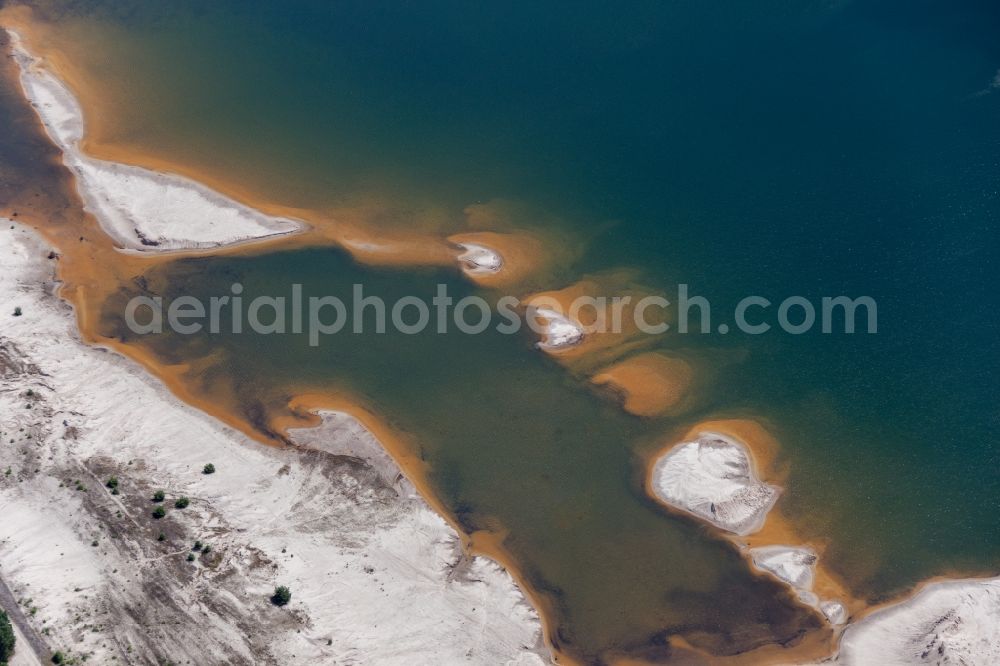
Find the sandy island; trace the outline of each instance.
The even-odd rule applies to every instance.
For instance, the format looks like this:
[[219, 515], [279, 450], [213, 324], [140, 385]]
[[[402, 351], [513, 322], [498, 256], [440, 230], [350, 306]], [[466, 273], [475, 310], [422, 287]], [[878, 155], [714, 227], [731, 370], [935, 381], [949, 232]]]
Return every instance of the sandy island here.
[[[27, 611], [13, 614], [22, 641], [96, 659], [266, 662], [371, 660], [380, 663], [544, 663], [547, 659], [537, 615], [503, 569], [487, 558], [467, 555], [456, 532], [423, 501], [368, 429], [344, 412], [320, 411], [315, 427], [288, 430], [295, 448], [266, 447], [181, 402], [129, 360], [82, 343], [75, 331], [72, 311], [55, 296], [50, 251], [34, 233], [18, 225], [0, 232], [0, 294], [23, 313], [0, 313], [6, 323], [0, 338], [0, 398], [5, 416], [0, 428], [15, 452], [9, 473], [0, 478], [0, 507], [8, 518], [0, 523], [0, 574]], [[144, 253], [211, 248], [302, 232], [302, 221], [263, 214], [186, 178], [89, 157], [81, 152], [82, 112], [65, 87], [22, 49], [17, 55], [25, 91], [77, 179], [80, 194], [105, 231], [123, 248]], [[650, 470], [652, 496], [734, 535], [747, 535], [748, 555], [760, 570], [783, 580], [836, 624], [847, 619], [849, 608], [812, 590], [823, 575], [809, 546], [753, 542], [780, 490], [756, 476], [754, 454], [729, 433], [707, 432], [660, 455]], [[837, 659], [845, 663], [997, 662], [1000, 651], [1000, 579], [933, 582], [907, 600], [872, 612], [846, 629]], [[445, 257], [479, 280], [505, 273], [514, 254], [497, 243], [436, 239], [430, 255], [414, 249], [412, 257]], [[548, 326], [542, 346], [550, 351], [621, 346], [628, 334], [603, 339], [584, 335], [580, 321], [539, 309]], [[390, 245], [360, 237], [352, 243], [326, 231], [354, 253], [377, 262], [394, 253]], [[155, 489], [190, 498], [189, 506], [152, 519], [150, 498]], [[293, 588], [293, 604], [278, 610], [266, 601], [275, 583]], [[195, 538], [213, 546], [187, 560]], [[217, 466], [214, 475], [200, 473], [206, 461]], [[560, 295], [587, 289], [582, 283]]]
[[[1000, 662], [1000, 578], [931, 581], [909, 597], [878, 608], [869, 608], [847, 594], [846, 590], [825, 571], [818, 567], [819, 557], [813, 546], [767, 543], [751, 535], [761, 531], [782, 489], [760, 480], [755, 453], [762, 455], [765, 469], [773, 468], [775, 443], [763, 434], [759, 426], [738, 422], [714, 422], [694, 427], [682, 441], [667, 448], [651, 461], [647, 483], [648, 493], [667, 506], [693, 515], [735, 538], [755, 567], [789, 585], [803, 603], [817, 609], [834, 626], [854, 621], [843, 629], [838, 650], [826, 663], [904, 665], [923, 663], [991, 664]], [[784, 539], [793, 534], [786, 524], [774, 531]], [[724, 426], [725, 434], [707, 429], [712, 426]], [[840, 594], [841, 598], [829, 598], [830, 593]], [[751, 448], [737, 434], [754, 444]]]

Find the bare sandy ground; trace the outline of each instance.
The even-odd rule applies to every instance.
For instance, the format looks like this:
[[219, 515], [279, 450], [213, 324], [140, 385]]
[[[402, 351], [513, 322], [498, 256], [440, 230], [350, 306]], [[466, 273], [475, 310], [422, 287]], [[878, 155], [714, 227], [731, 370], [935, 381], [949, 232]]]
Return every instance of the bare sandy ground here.
[[[916, 664], [962, 664], [966, 666], [989, 666], [1000, 663], [1000, 579], [941, 580], [927, 584], [907, 599], [867, 613], [844, 629], [837, 652], [823, 663], [892, 666]], [[704, 431], [696, 437], [686, 439], [654, 458], [650, 471], [649, 492], [662, 503], [694, 515], [728, 533], [743, 536], [761, 530], [781, 489], [759, 480], [749, 448], [733, 437]], [[849, 620], [847, 608], [837, 599], [822, 599], [813, 591], [818, 555], [808, 546], [776, 544], [746, 550], [755, 567], [793, 587], [802, 602], [815, 607], [835, 626]]]
[[[53, 294], [53, 261], [46, 258], [49, 251], [29, 229], [5, 223], [0, 230], [0, 419], [6, 469], [0, 471], [0, 572], [32, 626], [50, 647], [100, 663], [220, 663], [539, 664], [547, 661], [538, 618], [507, 573], [489, 559], [464, 555], [457, 534], [413, 492], [412, 488], [366, 429], [345, 414], [325, 414], [321, 427], [295, 433], [303, 448], [276, 449], [255, 442], [181, 403], [130, 361], [79, 342], [71, 310]], [[279, 609], [267, 600], [277, 584], [291, 588], [292, 603]], [[158, 488], [166, 492], [166, 518], [154, 519], [152, 495]], [[195, 539], [212, 547], [188, 561]], [[117, 496], [105, 485], [112, 475], [119, 480]], [[179, 496], [191, 498], [187, 509], [173, 508]], [[201, 473], [208, 462], [215, 464], [215, 474]]]
[[79, 148], [85, 132], [83, 114], [77, 101], [64, 84], [21, 47], [18, 35], [9, 30], [14, 56], [21, 70], [21, 82], [28, 98], [38, 113], [51, 139], [63, 152], [65, 164], [76, 176], [81, 194], [87, 207], [99, 221], [105, 232], [124, 248], [139, 251], [159, 251], [216, 247], [237, 242], [293, 232], [303, 228], [304, 224], [294, 220], [271, 217], [228, 198], [184, 177], [91, 158]]

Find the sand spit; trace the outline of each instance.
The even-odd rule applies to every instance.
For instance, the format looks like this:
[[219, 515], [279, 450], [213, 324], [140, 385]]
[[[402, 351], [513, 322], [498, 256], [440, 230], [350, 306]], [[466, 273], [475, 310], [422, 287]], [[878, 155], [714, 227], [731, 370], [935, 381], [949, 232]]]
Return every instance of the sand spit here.
[[21, 83], [26, 96], [39, 115], [51, 139], [63, 152], [65, 165], [77, 176], [77, 186], [87, 208], [98, 220], [105, 232], [123, 248], [138, 251], [149, 252], [219, 247], [230, 244], [290, 233], [304, 228], [305, 224], [291, 219], [271, 217], [226, 197], [196, 182], [180, 176], [87, 157], [79, 147], [84, 131], [83, 111], [69, 89], [23, 48], [17, 33], [8, 30], [15, 59], [21, 69]]
[[[780, 487], [765, 483], [758, 476], [750, 450], [736, 438], [713, 431], [703, 431], [676, 445], [655, 460], [650, 474], [649, 487], [655, 498], [674, 508], [688, 512], [729, 533], [744, 537], [760, 531], [781, 492]], [[810, 547], [773, 544], [749, 548], [746, 552], [754, 566], [774, 576], [793, 588], [802, 602], [819, 610], [831, 624], [843, 624], [847, 619], [848, 611], [840, 601], [823, 600], [813, 591], [818, 556]], [[738, 542], [743, 549], [747, 542]]]
[[[408, 487], [369, 432], [344, 414], [323, 414], [321, 428], [293, 433], [302, 449], [266, 447], [181, 403], [131, 361], [79, 342], [71, 309], [55, 296], [47, 248], [32, 231], [5, 223], [0, 232], [0, 302], [5, 304], [0, 345], [0, 428], [9, 474], [0, 474], [0, 574], [50, 647], [100, 663], [346, 663], [545, 663], [539, 620], [506, 572], [489, 559], [465, 555], [457, 533]], [[280, 583], [292, 588], [292, 603], [279, 610], [267, 597]], [[151, 496], [159, 488], [167, 493], [166, 518], [153, 519]], [[180, 495], [191, 498], [189, 507], [177, 510], [171, 502]], [[192, 553], [195, 539], [212, 546], [210, 553]], [[201, 473], [208, 461], [215, 465], [215, 474]], [[116, 476], [118, 495], [105, 482]]]
[[[871, 613], [844, 630], [837, 655], [823, 662], [866, 666], [871, 663], [889, 666], [950, 663], [989, 666], [1000, 662], [1000, 578], [930, 582], [909, 598]], [[655, 459], [649, 479], [650, 490], [659, 501], [693, 514], [728, 532], [745, 535], [761, 528], [779, 490], [760, 481], [755, 474], [749, 450], [736, 438], [711, 432], [699, 432]], [[755, 566], [793, 587], [802, 602], [819, 610], [833, 626], [843, 624], [849, 619], [849, 609], [839, 600], [821, 599], [813, 589], [819, 579], [818, 556], [812, 548], [803, 546], [768, 545], [748, 548], [746, 552]], [[831, 580], [823, 587], [829, 593]]]
[[1000, 578], [944, 581], [929, 583], [907, 600], [875, 612], [845, 629], [836, 662], [849, 665], [909, 666], [915, 664], [962, 664], [972, 666], [990, 666], [1000, 663]]
[[722, 434], [705, 431], [694, 440], [680, 443], [658, 458], [654, 464], [650, 485], [655, 497], [670, 506], [690, 513], [724, 530], [739, 535], [747, 535], [760, 529], [780, 493], [780, 488], [764, 483], [757, 478], [748, 450], [743, 444]]

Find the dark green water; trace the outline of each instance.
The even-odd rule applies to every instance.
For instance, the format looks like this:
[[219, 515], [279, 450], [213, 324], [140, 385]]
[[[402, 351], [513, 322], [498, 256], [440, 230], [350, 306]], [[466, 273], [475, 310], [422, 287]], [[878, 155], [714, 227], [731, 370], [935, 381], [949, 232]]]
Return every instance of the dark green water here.
[[[672, 424], [629, 418], [614, 404], [572, 379], [563, 368], [540, 357], [530, 335], [502, 335], [491, 330], [480, 335], [423, 333], [415, 335], [341, 332], [310, 348], [306, 334], [265, 336], [240, 334], [137, 337], [110, 322], [107, 334], [147, 344], [166, 361], [190, 360], [223, 349], [226, 357], [216, 361], [251, 422], [261, 412], [286, 403], [292, 391], [346, 388], [419, 443], [419, 456], [431, 464], [430, 484], [467, 531], [509, 529], [505, 545], [523, 566], [525, 576], [555, 609], [552, 639], [557, 646], [589, 661], [609, 652], [665, 657], [664, 638], [675, 633], [713, 652], [731, 654], [768, 642], [787, 640], [818, 625], [816, 618], [795, 607], [778, 584], [750, 575], [738, 553], [693, 521], [671, 516], [642, 495], [643, 467], [635, 454], [670, 430]], [[358, 267], [340, 251], [316, 250], [273, 254], [258, 258], [185, 260], [150, 276], [157, 293], [168, 297], [190, 293], [204, 300], [229, 293], [234, 280], [243, 284], [245, 300], [257, 295], [289, 296], [289, 281], [303, 285], [304, 297], [334, 295], [349, 302], [353, 284], [363, 284], [365, 296], [379, 296], [391, 304], [404, 296], [416, 296], [429, 303], [440, 283], [457, 299], [473, 291], [452, 273], [429, 271], [377, 271]], [[111, 322], [118, 322], [122, 304], [114, 299], [107, 308]], [[213, 387], [219, 376], [211, 372], [198, 380]], [[370, 312], [363, 320], [368, 331], [374, 330], [375, 318]], [[222, 331], [233, 330], [224, 316]]]
[[[741, 296], [872, 296], [879, 304], [877, 335], [677, 335], [661, 344], [706, 358], [746, 356], [714, 375], [690, 421], [703, 415], [753, 414], [763, 418], [780, 441], [791, 472], [785, 506], [810, 535], [830, 539], [827, 561], [862, 595], [878, 598], [948, 570], [996, 571], [1000, 566], [1000, 505], [997, 310], [1000, 203], [1000, 88], [991, 85], [1000, 67], [1000, 9], [990, 2], [774, 2], [737, 5], [692, 2], [581, 6], [349, 3], [213, 3], [210, 10], [132, 2], [109, 9], [75, 2], [66, 14], [96, 21], [108, 84], [131, 86], [119, 140], [220, 173], [231, 173], [282, 203], [320, 208], [366, 195], [394, 201], [402, 212], [391, 223], [407, 224], [407, 210], [434, 207], [455, 218], [469, 202], [513, 198], [590, 240], [576, 274], [627, 266], [668, 295], [678, 281], [710, 299], [721, 322]], [[233, 353], [227, 368], [241, 382], [345, 384], [368, 396], [396, 423], [420, 437], [443, 497], [472, 522], [501, 516], [538, 583], [561, 587], [569, 640], [607, 645], [601, 626], [636, 626], [620, 643], [640, 643], [682, 606], [745, 621], [718, 592], [732, 555], [699, 537], [699, 531], [650, 510], [638, 491], [631, 449], [672, 425], [628, 419], [516, 338], [354, 340], [314, 353], [299, 344], [243, 338], [206, 340]], [[234, 274], [264, 293], [296, 281], [321, 286], [348, 283], [358, 270], [337, 255], [310, 253], [177, 265], [172, 289], [208, 293]], [[704, 580], [689, 570], [706, 562], [703, 601], [679, 600], [640, 580]], [[365, 272], [364, 279], [393, 293], [430, 284], [433, 274]], [[660, 606], [664, 614], [608, 621], [609, 594], [636, 608]], [[475, 423], [492, 424], [482, 439], [469, 435]], [[732, 573], [731, 585], [753, 586], [744, 574]]]

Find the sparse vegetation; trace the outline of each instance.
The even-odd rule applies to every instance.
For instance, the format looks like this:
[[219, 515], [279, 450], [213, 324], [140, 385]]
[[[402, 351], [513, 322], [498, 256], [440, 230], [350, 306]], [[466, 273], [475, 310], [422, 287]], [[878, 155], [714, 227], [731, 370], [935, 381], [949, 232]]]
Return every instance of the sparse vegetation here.
[[166, 535], [162, 532], [160, 532], [157, 537], [157, 541], [161, 541], [159, 542], [165, 541], [166, 537]]
[[191, 562], [195, 560], [195, 556], [194, 553], [188, 553], [187, 558], [186, 558], [188, 562]]
[[166, 515], [166, 511], [163, 506], [157, 506], [152, 513], [152, 517], [155, 519], [161, 519]]
[[207, 475], [215, 473], [215, 466], [211, 463], [207, 463], [203, 468], [202, 473]]
[[63, 664], [65, 660], [64, 654], [60, 650], [53, 653], [51, 660], [53, 664]]
[[154, 502], [163, 502], [165, 499], [165, 494], [163, 490], [158, 490], [153, 493], [152, 500]]
[[212, 549], [211, 545], [207, 544], [203, 546], [202, 553], [204, 554], [208, 554]]
[[291, 593], [288, 587], [284, 586], [279, 586], [275, 588], [274, 594], [270, 598], [271, 603], [279, 607], [288, 604], [291, 598]]
[[175, 508], [179, 509], [183, 509], [189, 506], [190, 502], [189, 498], [182, 496], [177, 499], [174, 504]]
[[115, 495], [119, 494], [118, 485], [118, 481], [117, 477], [113, 476], [108, 479], [106, 483], [106, 487], [110, 489], [112, 494]]
[[6, 664], [14, 654], [15, 644], [16, 640], [10, 620], [5, 612], [0, 611], [0, 664]]
[[19, 306], [14, 308], [13, 316], [18, 317], [22, 316], [22, 310]]
[[201, 550], [202, 548], [202, 543], [200, 540], [196, 540], [194, 543], [192, 550], [196, 551], [196, 552]]

